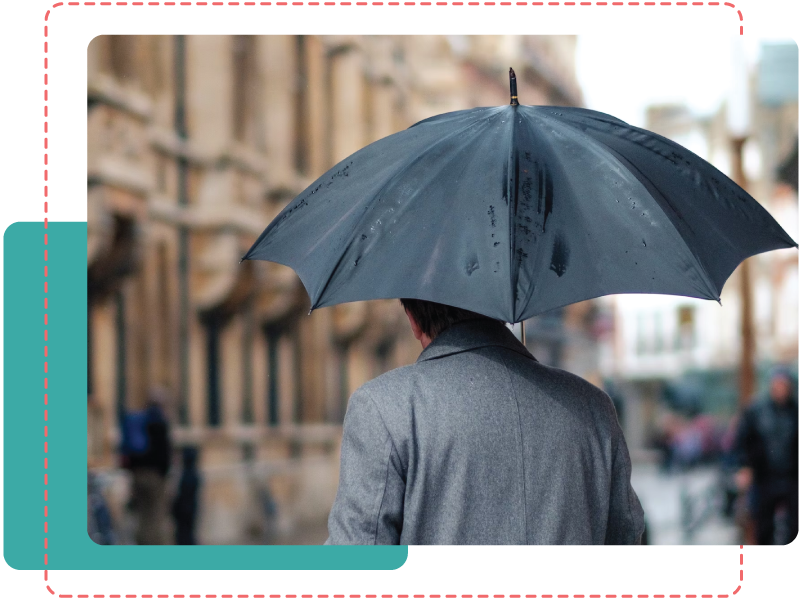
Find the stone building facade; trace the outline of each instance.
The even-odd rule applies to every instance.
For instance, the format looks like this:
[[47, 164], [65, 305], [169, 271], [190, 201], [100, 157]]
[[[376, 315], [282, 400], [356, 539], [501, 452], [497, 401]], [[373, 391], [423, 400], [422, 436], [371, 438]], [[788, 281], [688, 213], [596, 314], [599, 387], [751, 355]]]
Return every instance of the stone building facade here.
[[171, 36], [100, 36], [88, 47], [88, 106], [89, 468], [102, 475], [118, 522], [125, 522], [126, 475], [116, 468], [121, 412], [143, 407], [154, 387], [167, 391], [174, 443], [199, 447], [204, 480], [199, 535], [201, 543], [318, 542], [324, 540], [324, 522], [336, 491], [341, 423], [349, 395], [365, 381], [389, 369], [414, 361], [419, 351], [397, 301], [355, 303], [309, 312], [309, 300], [297, 276], [287, 266], [239, 259], [286, 203], [335, 163], [369, 143], [434, 114], [473, 106], [508, 103], [507, 68], [515, 65], [523, 104], [581, 104], [574, 75], [574, 37]]

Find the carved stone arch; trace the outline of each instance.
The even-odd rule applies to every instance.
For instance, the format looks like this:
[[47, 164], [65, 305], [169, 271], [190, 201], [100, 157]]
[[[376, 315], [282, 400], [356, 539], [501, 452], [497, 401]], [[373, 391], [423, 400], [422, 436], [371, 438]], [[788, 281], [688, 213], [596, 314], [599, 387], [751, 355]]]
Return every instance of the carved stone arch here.
[[369, 307], [367, 302], [351, 302], [349, 303], [341, 304], [331, 307], [332, 315], [332, 320], [331, 337], [334, 344], [340, 346], [347, 346], [354, 342], [363, 335], [366, 330], [369, 323]]
[[89, 233], [88, 254], [88, 298], [90, 304], [104, 299], [116, 290], [124, 278], [136, 272], [140, 265], [142, 256], [141, 237], [141, 226], [133, 216], [117, 213], [105, 213], [96, 224], [95, 230]]
[[366, 329], [363, 342], [377, 354], [381, 352], [383, 348], [393, 345], [404, 331], [404, 327], [408, 327], [404, 312], [398, 300], [394, 299], [385, 299], [368, 302], [369, 314], [369, 325]]
[[191, 293], [196, 309], [200, 315], [216, 315], [227, 318], [240, 311], [253, 297], [256, 287], [256, 276], [254, 268], [250, 260], [232, 268], [237, 264], [242, 253], [238, 235], [234, 232], [218, 231], [194, 232], [191, 246], [193, 253], [190, 260], [191, 270]]
[[291, 268], [280, 264], [264, 261], [246, 261], [252, 264], [256, 276], [257, 288], [254, 300], [254, 306], [257, 320], [263, 327], [275, 329], [285, 329], [287, 325], [308, 313], [310, 304], [304, 288], [299, 278]]

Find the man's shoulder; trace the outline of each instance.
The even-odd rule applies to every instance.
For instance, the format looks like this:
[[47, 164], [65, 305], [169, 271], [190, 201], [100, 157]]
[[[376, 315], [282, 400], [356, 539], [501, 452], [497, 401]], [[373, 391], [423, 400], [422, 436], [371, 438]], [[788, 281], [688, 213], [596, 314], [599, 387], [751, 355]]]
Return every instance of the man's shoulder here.
[[368, 381], [362, 385], [356, 390], [355, 395], [366, 396], [371, 398], [376, 401], [382, 398], [390, 395], [395, 397], [417, 377], [419, 369], [419, 363], [414, 363], [399, 367], [386, 372]]
[[568, 391], [608, 398], [607, 394], [597, 386], [586, 379], [574, 373], [555, 367], [544, 365], [537, 363], [537, 370], [548, 380]]

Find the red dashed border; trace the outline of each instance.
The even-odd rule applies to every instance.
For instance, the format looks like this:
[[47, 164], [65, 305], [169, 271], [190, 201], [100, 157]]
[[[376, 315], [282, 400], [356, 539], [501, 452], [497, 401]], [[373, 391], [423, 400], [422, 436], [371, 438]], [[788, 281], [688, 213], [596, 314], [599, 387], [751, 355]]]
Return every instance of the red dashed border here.
[[[397, 6], [401, 5], [408, 6], [497, 6], [584, 6], [588, 7], [625, 6], [658, 6], [662, 7], [705, 6], [713, 7], [725, 6], [736, 10], [740, 23], [744, 21], [741, 10], [736, 9], [735, 5], [729, 2], [655, 2], [651, 1], [639, 2], [548, 2], [502, 1], [498, 2], [490, 1], [478, 2], [469, 1], [437, 2], [423, 1], [419, 2], [411, 1], [391, 1], [385, 2], [379, 1], [365, 2], [359, 1], [321, 2], [317, 1], [303, 2], [294, 1], [290, 2], [281, 1], [273, 2], [144, 2], [59, 2], [53, 5], [53, 9], [64, 5], [71, 6], [209, 6], [286, 6], [290, 5], [295, 6], [354, 6]], [[739, 33], [743, 36], [743, 25], [739, 25]]]
[[[494, 1], [476, 2], [424, 2], [404, 1], [403, 6], [497, 6], [578, 6], [690, 6], [725, 6], [736, 10], [740, 22], [744, 22], [742, 12], [729, 2], [518, 2]], [[505, 599], [541, 599], [561, 598], [588, 599], [601, 598], [611, 599], [622, 598], [652, 599], [673, 598], [728, 598], [739, 593], [741, 589], [741, 584], [730, 594], [669, 594], [637, 594], [604, 594], [558, 594], [494, 595], [448, 594], [443, 597], [447, 599]], [[156, 594], [75, 594], [58, 594], [58, 598], [173, 598], [177, 599], [190, 598], [245, 598], [296, 599], [299, 595], [261, 594], [204, 594]], [[289, 6], [288, 2], [136, 2], [59, 2], [53, 5], [52, 10], [64, 5], [73, 6], [204, 6]], [[44, 230], [48, 228], [48, 65], [48, 25], [44, 25]], [[44, 358], [44, 406], [48, 406], [48, 345], [48, 296], [48, 265], [48, 235], [45, 230], [44, 237]], [[48, 457], [44, 458], [44, 567], [44, 580], [48, 582], [48, 520]], [[350, 6], [354, 4], [358, 6], [400, 6], [400, 2], [395, 1], [385, 2], [300, 2], [292, 1], [291, 6]], [[438, 594], [394, 595], [390, 594], [366, 594], [362, 598], [435, 599], [443, 598]], [[299, 598], [336, 599], [360, 599], [363, 595], [325, 594], [301, 594]], [[44, 453], [48, 454], [48, 409], [44, 408]], [[739, 564], [739, 581], [743, 582], [743, 546], [740, 545]], [[44, 20], [48, 22], [51, 10], [47, 10]], [[57, 594], [46, 584], [47, 591], [52, 595]], [[739, 26], [739, 34], [743, 36], [743, 25]]]

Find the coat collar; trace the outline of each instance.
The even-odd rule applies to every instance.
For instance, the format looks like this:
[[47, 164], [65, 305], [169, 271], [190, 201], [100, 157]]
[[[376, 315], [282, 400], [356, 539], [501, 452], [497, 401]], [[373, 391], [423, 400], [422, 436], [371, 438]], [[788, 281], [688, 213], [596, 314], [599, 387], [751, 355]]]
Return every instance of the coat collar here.
[[424, 349], [418, 358], [417, 362], [425, 361], [489, 346], [498, 346], [507, 348], [534, 360], [536, 360], [533, 356], [505, 325], [490, 319], [475, 319], [457, 323], [444, 331], [432, 341], [430, 345]]

